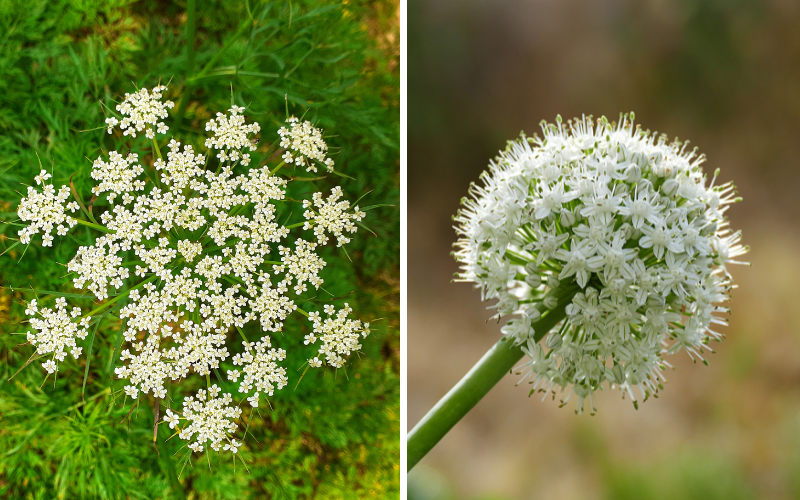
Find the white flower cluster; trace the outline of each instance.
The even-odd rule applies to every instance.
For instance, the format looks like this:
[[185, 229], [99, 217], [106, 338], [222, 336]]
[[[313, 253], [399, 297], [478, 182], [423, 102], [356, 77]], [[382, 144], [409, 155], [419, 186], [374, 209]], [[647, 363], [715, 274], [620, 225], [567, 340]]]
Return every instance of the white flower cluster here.
[[167, 162], [160, 158], [154, 161], [154, 168], [158, 171], [162, 171], [161, 178], [165, 185], [171, 186], [172, 189], [183, 189], [190, 185], [191, 181], [196, 178], [202, 176], [205, 159], [204, 155], [195, 155], [192, 145], [185, 145], [182, 153], [180, 150], [180, 143], [173, 138], [168, 145], [170, 150], [167, 154]]
[[37, 348], [37, 354], [44, 355], [53, 353], [53, 357], [42, 364], [43, 368], [49, 373], [54, 373], [57, 369], [56, 361], [60, 362], [64, 360], [67, 354], [66, 349], [76, 359], [82, 354], [82, 348], [76, 345], [75, 339], [84, 339], [87, 335], [87, 330], [91, 317], [80, 317], [82, 309], [75, 307], [68, 313], [66, 307], [66, 299], [59, 297], [56, 301], [56, 309], [45, 308], [39, 309], [36, 298], [28, 304], [25, 314], [31, 317], [30, 324], [37, 333], [27, 333], [27, 340]]
[[337, 238], [337, 247], [351, 242], [344, 232], [355, 233], [357, 228], [353, 221], [360, 221], [367, 215], [356, 206], [352, 213], [348, 213], [351, 204], [346, 200], [338, 201], [343, 195], [342, 188], [338, 186], [332, 189], [331, 194], [327, 199], [323, 199], [322, 193], [315, 193], [310, 200], [303, 200], [304, 216], [308, 221], [303, 225], [305, 230], [313, 228], [317, 241], [323, 245], [327, 244], [328, 238], [325, 232], [327, 231]]
[[[347, 356], [361, 348], [359, 333], [364, 339], [370, 334], [369, 323], [363, 323], [359, 320], [348, 319], [347, 316], [353, 311], [346, 302], [344, 308], [336, 312], [334, 306], [330, 305], [324, 306], [324, 312], [329, 316], [323, 320], [318, 312], [311, 313], [308, 318], [313, 324], [313, 331], [305, 337], [305, 344], [314, 344], [321, 339], [322, 343], [318, 351], [328, 365], [338, 368], [342, 367], [347, 359], [343, 356]], [[324, 362], [317, 357], [308, 360], [310, 367], [320, 367]]]
[[106, 237], [97, 238], [94, 246], [85, 246], [79, 248], [76, 255], [67, 265], [68, 272], [77, 274], [73, 281], [77, 289], [87, 287], [95, 295], [98, 300], [102, 300], [108, 297], [108, 284], [117, 289], [123, 286], [124, 280], [129, 277], [129, 270], [122, 266], [122, 257], [117, 254], [121, 251], [121, 245]]
[[224, 449], [236, 454], [241, 443], [230, 437], [238, 428], [234, 421], [241, 416], [241, 409], [232, 405], [231, 394], [226, 393], [218, 397], [221, 390], [216, 384], [211, 386], [208, 390], [200, 389], [195, 398], [190, 396], [184, 399], [183, 406], [182, 418], [169, 409], [165, 413], [164, 421], [168, 423], [171, 428], [179, 427], [181, 420], [186, 420], [188, 425], [180, 429], [179, 438], [188, 441], [193, 441], [187, 446], [195, 452], [202, 452], [208, 445], [215, 451], [219, 451], [225, 441]]
[[161, 120], [168, 118], [168, 109], [172, 109], [175, 104], [171, 101], [161, 102], [163, 92], [167, 90], [166, 86], [155, 86], [151, 92], [144, 88], [132, 94], [126, 93], [124, 101], [116, 106], [116, 110], [124, 116], [121, 121], [114, 117], [107, 118], [105, 121], [108, 133], [112, 133], [117, 124], [126, 136], [136, 137], [139, 132], [145, 129], [145, 134], [148, 139], [153, 139], [155, 135], [154, 126], [159, 134], [165, 134], [169, 128]]
[[[80, 207], [76, 202], [65, 203], [69, 196], [69, 190], [68, 186], [62, 186], [57, 193], [53, 185], [44, 185], [42, 193], [30, 185], [27, 190], [27, 197], [22, 199], [18, 212], [20, 219], [25, 222], [31, 222], [28, 226], [18, 231], [21, 244], [30, 244], [31, 237], [41, 232], [42, 234], [43, 246], [52, 246], [53, 239], [52, 232], [54, 228], [59, 236], [65, 236], [70, 228], [78, 224], [74, 218], [66, 214], [67, 210], [74, 212]], [[35, 178], [36, 184], [41, 184], [52, 176], [43, 169]]]
[[98, 195], [104, 192], [110, 192], [107, 196], [109, 202], [113, 202], [117, 195], [128, 192], [143, 190], [145, 185], [144, 180], [136, 179], [145, 171], [138, 163], [138, 154], [130, 153], [125, 157], [113, 150], [109, 155], [109, 161], [105, 162], [101, 157], [94, 160], [91, 177], [101, 182], [92, 189], [93, 194]]
[[193, 262], [196, 257], [202, 253], [202, 244], [198, 242], [194, 242], [190, 240], [180, 240], [177, 244], [177, 251], [183, 256], [185, 260], [189, 263]]
[[322, 137], [322, 130], [313, 126], [309, 121], [301, 121], [292, 115], [285, 122], [290, 126], [280, 128], [278, 132], [281, 138], [280, 147], [287, 149], [282, 158], [288, 164], [293, 163], [298, 166], [305, 166], [308, 172], [317, 172], [316, 161], [325, 165], [327, 171], [333, 172], [334, 162], [331, 158], [327, 158], [327, 146]]
[[[275, 175], [267, 165], [233, 172], [250, 161], [247, 152], [254, 149], [249, 136], [260, 131], [258, 124], [246, 124], [240, 107], [233, 106], [228, 117], [219, 113], [206, 129], [215, 132], [205, 146], [217, 151], [218, 165], [207, 166], [208, 156], [198, 154], [195, 149], [172, 138], [166, 158], [152, 158], [154, 182], [145, 182], [145, 172], [138, 155], [109, 152], [108, 159], [98, 158], [93, 164], [92, 177], [100, 182], [93, 193], [107, 193], [108, 207], [96, 205], [101, 225], [83, 222], [104, 232], [93, 244], [80, 247], [67, 266], [75, 287], [89, 289], [99, 301], [108, 298], [110, 286], [128, 298], [118, 315], [124, 320], [123, 335], [126, 343], [120, 355], [124, 365], [116, 368], [117, 376], [128, 380], [124, 393], [135, 399], [142, 393], [165, 399], [168, 384], [195, 374], [208, 377], [231, 357], [225, 344], [231, 331], [257, 321], [263, 331], [279, 332], [293, 310], [318, 319], [318, 314], [300, 311], [295, 303], [312, 286], [318, 290], [324, 281], [319, 274], [327, 263], [316, 253], [328, 240], [324, 230], [337, 237], [340, 246], [350, 240], [342, 234], [356, 232], [352, 221], [365, 216], [356, 206], [353, 213], [337, 187], [326, 202], [319, 193], [313, 197], [317, 211], [307, 209], [307, 221], [285, 226], [276, 219], [298, 212], [285, 196], [289, 180]], [[240, 370], [229, 370], [229, 380], [238, 380], [241, 372], [245, 375], [238, 387], [253, 407], [258, 405], [259, 394], [271, 394], [287, 385], [286, 369], [277, 365], [286, 358], [286, 350], [271, 347], [271, 339], [265, 335], [231, 360]], [[344, 319], [350, 309], [346, 306], [337, 319], [314, 324], [325, 345], [321, 350], [332, 366], [341, 367], [349, 354], [359, 349], [358, 332], [365, 337], [369, 330], [358, 321]], [[55, 196], [53, 186], [46, 186], [44, 195], [31, 190], [19, 210], [21, 219], [34, 223], [23, 230], [28, 237], [41, 229], [48, 233], [54, 224], [75, 224], [75, 220], [64, 215], [65, 187]], [[151, 92], [144, 89], [131, 96], [118, 109], [130, 117], [121, 125], [127, 136], [153, 125], [160, 129], [170, 103], [160, 104], [161, 86]], [[188, 403], [196, 421], [181, 435], [187, 439], [198, 433], [193, 449], [200, 449], [209, 440], [214, 450], [220, 443], [226, 427], [210, 417], [212, 411], [233, 418], [221, 408], [229, 403], [229, 394], [218, 401], [215, 394]], [[76, 337], [76, 330], [66, 323], [54, 323], [48, 327], [48, 336]], [[315, 128], [314, 151], [317, 156], [328, 149]], [[306, 231], [313, 226], [314, 234], [310, 241], [296, 234], [290, 238], [291, 229]], [[47, 177], [43, 171], [36, 182], [43, 182]]]
[[[519, 343], [530, 358], [525, 376], [535, 390], [561, 392], [564, 403], [575, 394], [579, 413], [587, 399], [595, 412], [593, 393], [605, 383], [622, 390], [636, 403], [635, 386], [645, 400], [660, 389], [666, 362], [662, 357], [683, 349], [699, 359], [710, 341], [722, 339], [712, 328], [727, 322], [714, 314], [728, 312], [720, 303], [727, 301], [732, 282], [726, 266], [748, 250], [740, 245], [740, 232], [731, 232], [723, 212], [736, 200], [732, 184], [716, 185], [716, 174], [709, 184], [699, 165], [705, 160], [682, 144], [633, 126], [633, 113], [613, 125], [603, 118], [594, 125], [590, 117], [542, 127], [544, 138], [526, 138], [512, 143], [491, 165], [482, 187], [472, 185], [470, 198], [457, 217], [459, 238], [456, 257], [462, 264], [461, 279], [479, 284], [484, 300], [497, 299], [497, 315], [516, 315], [501, 331]], [[560, 313], [566, 318], [549, 334], [543, 346], [538, 342], [548, 332], [535, 330], [535, 323], [544, 315]]]
[[258, 123], [247, 124], [242, 114], [245, 108], [233, 105], [230, 111], [230, 118], [222, 113], [217, 113], [217, 118], [209, 120], [205, 130], [214, 132], [214, 136], [205, 140], [205, 146], [210, 149], [220, 150], [217, 156], [221, 162], [229, 161], [233, 163], [238, 161], [243, 165], [248, 165], [250, 161], [250, 154], [240, 152], [248, 147], [250, 151], [255, 151], [256, 147], [249, 138], [249, 134], [256, 134], [261, 130]]
[[[265, 393], [269, 396], [274, 395], [275, 385], [279, 391], [287, 384], [286, 369], [277, 365], [277, 361], [283, 361], [286, 356], [286, 350], [271, 348], [270, 338], [266, 336], [256, 343], [243, 342], [245, 352], [234, 356], [232, 364], [243, 367], [244, 376], [239, 387], [239, 393], [250, 393], [255, 386], [256, 391], [248, 400], [253, 407], [258, 407], [260, 393]], [[237, 382], [241, 373], [237, 370], [228, 370], [228, 379]]]

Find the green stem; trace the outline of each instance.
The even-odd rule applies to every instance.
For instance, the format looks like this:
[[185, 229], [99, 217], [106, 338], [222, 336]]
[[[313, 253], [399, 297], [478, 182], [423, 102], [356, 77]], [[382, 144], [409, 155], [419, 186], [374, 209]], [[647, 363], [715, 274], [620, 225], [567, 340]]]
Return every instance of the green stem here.
[[138, 289], [142, 287], [146, 284], [155, 280], [159, 276], [153, 275], [145, 280], [123, 293], [117, 296], [113, 299], [109, 301], [102, 304], [84, 316], [92, 316], [129, 295], [132, 290]]
[[248, 29], [253, 27], [253, 21], [249, 18], [245, 18], [238, 29], [231, 38], [229, 38], [223, 46], [209, 61], [197, 76], [189, 79], [190, 81], [198, 79], [207, 74], [212, 70], [214, 66], [219, 60], [231, 47]]
[[75, 219], [76, 222], [83, 225], [96, 229], [103, 232], [108, 233], [114, 234], [117, 232], [115, 231], [107, 228], [98, 224], [93, 223], [80, 219]]
[[240, 334], [244, 340], [244, 341], [249, 343], [249, 341], [246, 336], [242, 328], [238, 326], [236, 326], [237, 329]]
[[163, 158], [157, 141], [154, 136], [152, 139], [153, 146], [156, 154], [157, 154], [158, 158], [163, 160]]
[[211, 59], [197, 75], [191, 76], [187, 74], [186, 86], [176, 107], [177, 108], [175, 122], [176, 130], [182, 122], [186, 109], [188, 96], [191, 94], [197, 81], [207, 75], [218, 61], [230, 48], [247, 30], [253, 26], [253, 22], [248, 16], [242, 23], [239, 28], [226, 42], [223, 46]]
[[[428, 413], [412, 430], [407, 436], [408, 472], [518, 363], [523, 356], [522, 346], [515, 345], [505, 336], [493, 346], [481, 359]], [[533, 324], [535, 342], [539, 341], [566, 316], [565, 310], [578, 290], [574, 283], [566, 283], [551, 292], [558, 300], [556, 308], [542, 313], [541, 319]]]
[[285, 161], [281, 161], [271, 172], [272, 175], [274, 175], [285, 165]]
[[183, 487], [180, 482], [176, 470], [175, 465], [172, 459], [172, 455], [171, 450], [166, 441], [163, 437], [159, 437], [159, 444], [162, 448], [158, 455], [161, 460], [172, 489], [174, 498], [177, 500], [186, 500], [186, 496]]
[[195, 53], [194, 47], [195, 43], [195, 0], [187, 0], [187, 17], [186, 32], [187, 54], [187, 69], [186, 74], [191, 76], [194, 71]]

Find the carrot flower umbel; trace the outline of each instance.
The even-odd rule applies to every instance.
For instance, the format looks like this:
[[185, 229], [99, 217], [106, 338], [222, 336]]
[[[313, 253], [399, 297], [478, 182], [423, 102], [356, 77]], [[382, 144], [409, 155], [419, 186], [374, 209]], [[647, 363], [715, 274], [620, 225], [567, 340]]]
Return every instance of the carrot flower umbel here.
[[[22, 201], [18, 213], [25, 226], [18, 233], [23, 244], [41, 232], [44, 246], [52, 245], [52, 230], [62, 236], [79, 224], [100, 232], [92, 242], [80, 247], [66, 266], [74, 288], [86, 290], [102, 305], [83, 317], [78, 307], [67, 313], [65, 299], [60, 298], [54, 311], [31, 301], [27, 311], [34, 332], [28, 336], [41, 355], [50, 355], [43, 368], [53, 374], [68, 351], [76, 358], [82, 353], [75, 341], [84, 339], [92, 317], [112, 310], [110, 306], [118, 302], [117, 313], [124, 323], [117, 376], [126, 380], [125, 393], [133, 399], [145, 394], [164, 400], [169, 385], [195, 375], [206, 379], [209, 388], [184, 404], [183, 418], [192, 423], [179, 434], [198, 452], [207, 445], [235, 452], [240, 444], [232, 438], [239, 412], [229, 409], [232, 397], [211, 384], [210, 377], [227, 368], [229, 382], [240, 380], [238, 391], [254, 408], [262, 395], [270, 395], [286, 386], [290, 375], [282, 365], [289, 353], [267, 334], [255, 339], [238, 338], [230, 346], [245, 346], [245, 353], [232, 356], [228, 349], [229, 335], [244, 337], [244, 326], [255, 322], [262, 332], [283, 332], [285, 319], [294, 312], [313, 319], [315, 334], [304, 338], [317, 348], [305, 358], [310, 367], [342, 367], [361, 345], [354, 339], [367, 337], [368, 325], [356, 320], [314, 320], [320, 315], [297, 308], [324, 284], [325, 261], [319, 252], [335, 236], [337, 247], [349, 243], [366, 214], [347, 200], [338, 185], [326, 199], [324, 193], [305, 190], [305, 201], [286, 196], [292, 178], [280, 175], [287, 162], [251, 162], [260, 125], [247, 122], [244, 107], [232, 106], [227, 114], [219, 113], [204, 126], [209, 136], [200, 146], [182, 143], [177, 137], [160, 146], [157, 139], [170, 129], [165, 123], [173, 103], [161, 99], [167, 88], [160, 86], [130, 94], [116, 108], [122, 116], [106, 119], [107, 130], [126, 145], [93, 160], [91, 176], [97, 183], [91, 192], [97, 197], [88, 210], [74, 188], [44, 184], [52, 176], [43, 170]], [[314, 171], [317, 164], [329, 172], [333, 168], [321, 130], [309, 122], [290, 117], [274, 137], [298, 167]], [[181, 427], [173, 412], [168, 411], [168, 423]], [[305, 216], [289, 225], [289, 216], [305, 212]]]

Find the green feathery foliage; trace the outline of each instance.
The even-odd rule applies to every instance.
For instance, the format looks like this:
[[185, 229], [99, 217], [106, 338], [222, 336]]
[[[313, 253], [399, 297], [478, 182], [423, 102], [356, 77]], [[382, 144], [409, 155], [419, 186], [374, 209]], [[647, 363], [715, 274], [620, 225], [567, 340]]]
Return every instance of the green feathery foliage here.
[[[141, 397], [137, 407], [114, 394], [123, 384], [113, 378], [122, 324], [109, 313], [92, 326], [80, 360], [66, 360], [54, 381], [35, 363], [20, 371], [35, 351], [25, 340], [24, 303], [47, 290], [81, 294], [65, 285], [66, 264], [79, 246], [91, 242], [87, 228], [77, 228], [50, 248], [16, 243], [18, 225], [0, 224], [0, 377], [0, 498], [191, 498], [195, 499], [286, 498], [393, 498], [399, 494], [399, 82], [396, 3], [353, 1], [342, 4], [317, 0], [294, 2], [172, 2], [112, 0], [0, 0], [0, 219], [12, 222], [22, 193], [42, 167], [52, 172], [54, 185], [74, 182], [80, 193], [89, 193], [91, 161], [112, 146], [103, 124], [105, 109], [112, 108], [125, 92], [170, 81], [167, 97], [175, 100], [180, 123], [170, 123], [186, 140], [210, 117], [234, 104], [247, 107], [248, 119], [260, 122], [264, 139], [253, 156], [256, 161], [267, 152], [286, 113], [304, 117], [325, 129], [337, 170], [346, 176], [299, 183], [306, 192], [327, 190], [340, 183], [351, 201], [368, 192], [360, 206], [374, 206], [346, 254], [336, 246], [324, 249], [326, 289], [314, 300], [341, 305], [345, 299], [366, 321], [372, 320], [372, 333], [345, 369], [308, 371], [301, 380], [301, 361], [286, 366], [291, 382], [249, 423], [241, 454], [247, 466], [213, 454], [184, 464], [179, 442], [163, 424], [153, 443], [154, 399]], [[308, 321], [288, 320], [281, 342], [301, 350]]]

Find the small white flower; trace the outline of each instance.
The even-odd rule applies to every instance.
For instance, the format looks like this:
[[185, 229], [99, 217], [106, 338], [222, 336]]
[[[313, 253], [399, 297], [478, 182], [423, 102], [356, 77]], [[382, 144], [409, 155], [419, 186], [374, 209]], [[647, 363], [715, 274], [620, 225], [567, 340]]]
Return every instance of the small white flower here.
[[[323, 341], [318, 351], [328, 365], [336, 367], [342, 367], [346, 360], [345, 356], [349, 356], [351, 352], [358, 351], [361, 347], [359, 340], [359, 332], [369, 334], [368, 323], [366, 327], [360, 320], [347, 319], [352, 310], [346, 302], [344, 308], [338, 311], [334, 317], [335, 308], [329, 304], [324, 307], [326, 313], [329, 317], [323, 320], [317, 314], [314, 318], [308, 317], [313, 324], [313, 337], [315, 342], [317, 337]], [[320, 367], [323, 363], [316, 357], [309, 360], [309, 365], [313, 367]]]
[[40, 174], [34, 177], [36, 183], [39, 185], [43, 184], [44, 181], [52, 177], [46, 170], [41, 170]]
[[167, 409], [163, 420], [169, 424], [170, 429], [174, 429], [179, 423], [179, 417], [169, 409]]
[[250, 140], [249, 136], [260, 132], [260, 127], [257, 123], [245, 124], [245, 117], [241, 114], [245, 109], [241, 107], [234, 106], [229, 110], [230, 116], [220, 113], [206, 124], [206, 130], [214, 132], [214, 136], [205, 141], [206, 148], [220, 150], [217, 156], [223, 162], [230, 160], [234, 162], [238, 161], [243, 165], [249, 164], [249, 155], [240, 153], [245, 149], [256, 151], [256, 147]]
[[132, 94], [126, 93], [123, 102], [116, 106], [116, 110], [124, 116], [121, 121], [114, 117], [107, 118], [106, 123], [109, 135], [119, 125], [125, 136], [136, 137], [138, 133], [145, 129], [146, 136], [150, 139], [154, 138], [154, 126], [162, 135], [167, 129], [161, 121], [168, 116], [168, 109], [174, 108], [174, 103], [170, 101], [161, 102], [162, 94], [168, 88], [164, 86], [156, 86], [150, 91], [144, 88]]
[[202, 253], [202, 247], [201, 243], [188, 240], [180, 240], [177, 244], [177, 248], [179, 253], [185, 258], [187, 262], [191, 263], [196, 257]]
[[[306, 170], [310, 172], [317, 172], [315, 161], [323, 164], [329, 172], [333, 171], [334, 162], [327, 155], [328, 146], [322, 138], [322, 130], [315, 127], [308, 121], [301, 121], [294, 117], [289, 117], [286, 122], [289, 127], [282, 127], [278, 132], [281, 137], [280, 146], [285, 149], [284, 160], [288, 165], [294, 161], [298, 166], [306, 166]], [[296, 156], [289, 152], [294, 152]]]
[[251, 406], [255, 408], [259, 406], [259, 393], [257, 392], [251, 396], [247, 398], [247, 400], [250, 404]]
[[[179, 434], [180, 439], [190, 441], [189, 448], [198, 452], [203, 451], [205, 446], [210, 446], [214, 451], [219, 451], [224, 441], [228, 441], [237, 428], [235, 421], [241, 414], [241, 409], [232, 405], [231, 395], [226, 393], [219, 397], [220, 390], [218, 386], [214, 385], [207, 391], [201, 388], [195, 397], [186, 397], [183, 403], [183, 415], [187, 424]], [[234, 448], [239, 445], [233, 442]]]
[[[42, 232], [43, 246], [52, 246], [53, 238], [51, 234], [52, 230], [57, 227], [57, 234], [64, 236], [68, 229], [74, 227], [77, 223], [75, 219], [65, 213], [68, 206], [66, 202], [70, 195], [68, 186], [62, 186], [57, 193], [53, 185], [44, 185], [42, 192], [31, 186], [27, 190], [27, 197], [22, 199], [17, 212], [21, 220], [30, 224], [17, 232], [23, 245], [31, 242], [31, 236]], [[37, 184], [51, 176], [43, 170], [37, 178]]]
[[234, 454], [238, 452], [238, 448], [242, 445], [234, 439], [230, 439], [232, 440], [230, 442], [225, 444], [223, 448], [225, 451], [229, 450]]
[[[285, 368], [277, 366], [277, 362], [285, 360], [286, 350], [271, 348], [270, 336], [265, 336], [259, 341], [252, 344], [244, 342], [245, 352], [234, 356], [233, 361], [234, 365], [242, 366], [243, 378], [238, 391], [244, 393], [249, 392], [251, 387], [255, 387], [256, 391], [261, 391], [272, 397], [277, 386], [278, 391], [287, 384], [286, 372]], [[255, 401], [258, 401], [258, 392], [256, 392]]]
[[501, 332], [505, 335], [513, 338], [516, 345], [517, 344], [521, 344], [526, 341], [529, 337], [535, 333], [535, 329], [531, 326], [530, 321], [520, 319], [515, 319], [508, 322], [505, 326], [501, 328]]
[[[61, 361], [66, 357], [67, 351], [76, 359], [82, 354], [82, 348], [76, 345], [76, 339], [86, 339], [89, 318], [79, 319], [76, 323], [75, 318], [80, 315], [80, 308], [75, 307], [69, 314], [66, 305], [66, 299], [60, 297], [55, 301], [56, 309], [39, 308], [36, 299], [32, 300], [26, 309], [25, 314], [30, 317], [30, 324], [36, 333], [28, 333], [28, 341], [36, 347], [38, 355], [53, 354], [54, 360]], [[50, 373], [56, 370], [56, 365], [52, 359], [44, 363], [43, 367]]]
[[324, 245], [328, 242], [326, 231], [334, 235], [337, 239], [337, 246], [342, 246], [351, 241], [344, 233], [355, 233], [357, 229], [355, 221], [360, 221], [367, 215], [356, 207], [349, 213], [350, 204], [347, 200], [338, 201], [343, 195], [342, 188], [337, 186], [332, 190], [330, 195], [327, 199], [323, 199], [322, 193], [315, 193], [312, 197], [312, 201], [305, 200], [303, 206], [307, 209], [303, 215], [307, 220], [303, 229], [313, 229], [319, 244]]

